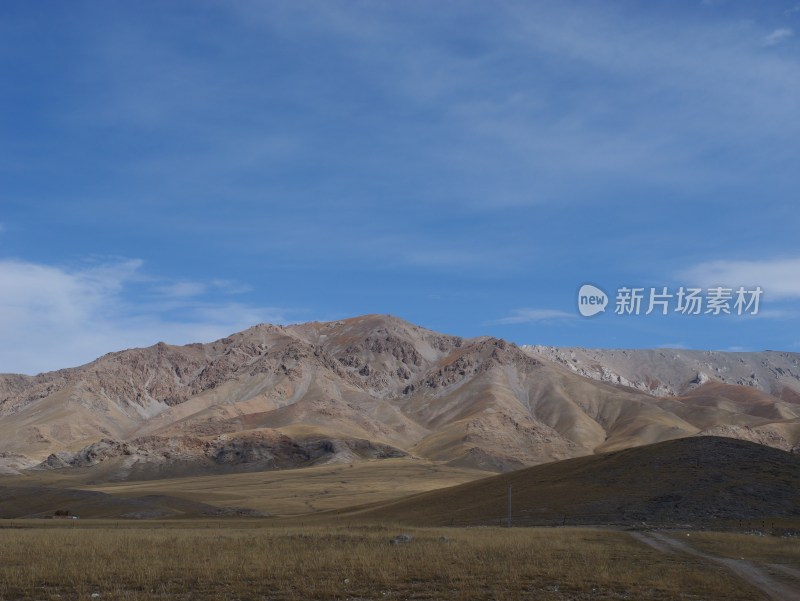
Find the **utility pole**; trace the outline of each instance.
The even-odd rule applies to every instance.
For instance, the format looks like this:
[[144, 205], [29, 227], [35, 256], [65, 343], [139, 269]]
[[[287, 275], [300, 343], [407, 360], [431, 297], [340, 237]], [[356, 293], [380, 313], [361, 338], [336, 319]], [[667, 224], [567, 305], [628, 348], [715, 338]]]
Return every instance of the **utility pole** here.
[[509, 484], [508, 489], [508, 520], [507, 524], [508, 528], [512, 528], [512, 490], [513, 486]]

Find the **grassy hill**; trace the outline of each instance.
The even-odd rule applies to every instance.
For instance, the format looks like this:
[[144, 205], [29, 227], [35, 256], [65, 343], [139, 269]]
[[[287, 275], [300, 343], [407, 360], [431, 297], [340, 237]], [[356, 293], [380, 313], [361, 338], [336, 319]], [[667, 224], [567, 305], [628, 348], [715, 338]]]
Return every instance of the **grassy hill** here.
[[705, 523], [722, 520], [750, 520], [800, 516], [800, 456], [749, 442], [717, 437], [696, 437], [669, 441], [605, 454], [567, 460], [524, 469], [355, 511], [352, 515], [370, 519], [394, 520], [413, 525], [497, 525], [505, 523], [508, 512], [508, 487], [512, 486], [512, 512], [514, 525], [595, 524], [632, 524], [636, 523], [667, 524]]

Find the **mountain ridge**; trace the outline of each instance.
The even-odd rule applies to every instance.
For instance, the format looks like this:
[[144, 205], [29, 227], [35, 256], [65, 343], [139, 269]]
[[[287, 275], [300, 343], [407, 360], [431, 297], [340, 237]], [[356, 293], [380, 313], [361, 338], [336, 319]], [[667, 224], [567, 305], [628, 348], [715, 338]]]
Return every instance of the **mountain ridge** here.
[[[368, 315], [341, 320], [281, 326], [261, 324], [210, 343], [176, 346], [160, 343], [149, 347], [109, 353], [85, 365], [32, 376], [0, 374], [0, 471], [13, 474], [29, 468], [60, 469], [103, 465], [108, 478], [121, 479], [197, 471], [272, 469], [404, 455], [499, 472], [556, 460], [707, 433], [722, 434], [788, 450], [800, 445], [800, 355], [752, 353], [743, 364], [727, 354], [683, 351], [599, 351], [522, 346], [488, 336], [467, 339], [435, 332], [391, 316]], [[744, 371], [755, 376], [742, 381]]]

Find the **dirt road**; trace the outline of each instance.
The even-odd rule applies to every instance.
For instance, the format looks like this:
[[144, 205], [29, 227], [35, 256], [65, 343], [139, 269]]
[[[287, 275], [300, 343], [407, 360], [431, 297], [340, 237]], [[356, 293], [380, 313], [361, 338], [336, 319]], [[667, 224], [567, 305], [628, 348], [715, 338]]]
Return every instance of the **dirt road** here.
[[[685, 542], [657, 532], [631, 532], [632, 536], [641, 542], [663, 553], [686, 553], [724, 566], [746, 581], [762, 591], [768, 596], [776, 601], [800, 601], [800, 580], [793, 584], [786, 581], [780, 581], [774, 578], [766, 568], [745, 560], [739, 560], [711, 555], [693, 548]], [[800, 572], [790, 567], [770, 564], [769, 567], [775, 571], [779, 571], [793, 578], [800, 576]]]

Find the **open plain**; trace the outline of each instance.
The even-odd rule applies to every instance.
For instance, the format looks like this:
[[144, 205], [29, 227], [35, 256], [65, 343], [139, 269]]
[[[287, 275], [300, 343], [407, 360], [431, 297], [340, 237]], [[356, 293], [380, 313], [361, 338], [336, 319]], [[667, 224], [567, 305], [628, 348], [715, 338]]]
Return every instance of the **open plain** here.
[[[13, 530], [3, 523], [0, 571], [0, 599], [187, 599], [317, 600], [446, 599], [460, 600], [575, 599], [684, 599], [755, 600], [777, 599], [722, 564], [686, 553], [664, 553], [620, 530], [578, 528], [408, 528], [393, 524], [335, 523], [295, 526], [268, 520], [141, 522], [85, 521], [75, 522], [15, 522]], [[721, 540], [706, 533], [698, 544], [722, 554], [736, 548], [746, 559], [794, 569], [800, 564], [797, 541], [730, 533]], [[796, 591], [800, 580], [772, 566], [775, 584]], [[410, 536], [410, 542], [390, 544], [398, 532]], [[676, 531], [669, 536], [686, 537], [686, 533]]]

